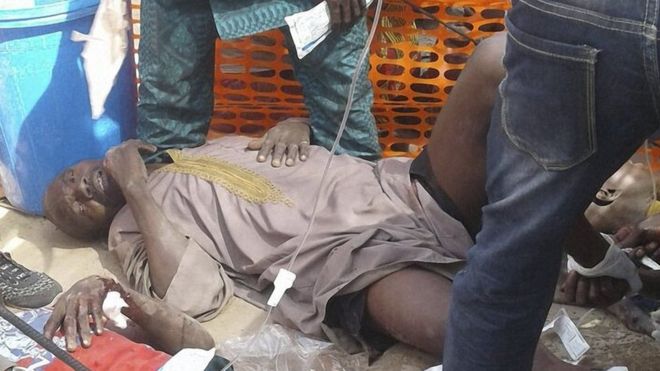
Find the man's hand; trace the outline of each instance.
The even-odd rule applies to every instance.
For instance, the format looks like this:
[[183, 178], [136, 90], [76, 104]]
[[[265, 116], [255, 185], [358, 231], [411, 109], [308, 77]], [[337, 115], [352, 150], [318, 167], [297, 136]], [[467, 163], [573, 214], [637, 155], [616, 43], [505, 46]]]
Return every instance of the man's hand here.
[[638, 264], [640, 264], [640, 260], [646, 256], [647, 256], [657, 262], [660, 262], [660, 250], [659, 248], [660, 244], [656, 241], [650, 241], [631, 249], [629, 254], [630, 258]]
[[330, 11], [332, 26], [335, 29], [345, 29], [358, 19], [366, 14], [367, 9], [365, 0], [326, 0]]
[[156, 151], [156, 146], [135, 139], [131, 139], [124, 142], [119, 145], [112, 148], [107, 152], [103, 163], [106, 171], [114, 180], [124, 192], [128, 186], [135, 184], [146, 183], [147, 175], [147, 171], [141, 156], [140, 152], [152, 153]]
[[304, 162], [309, 156], [310, 148], [309, 144], [310, 136], [310, 130], [306, 120], [296, 119], [291, 118], [280, 122], [269, 130], [262, 138], [248, 142], [248, 149], [253, 150], [259, 150], [257, 157], [257, 162], [265, 162], [270, 154], [272, 157], [271, 165], [274, 167], [281, 167], [286, 153], [286, 166], [294, 166], [297, 158]]
[[80, 338], [82, 346], [86, 348], [91, 346], [92, 336], [92, 326], [96, 335], [101, 335], [103, 331], [103, 318], [102, 305], [108, 291], [115, 285], [114, 281], [96, 276], [92, 276], [79, 281], [58, 298], [51, 315], [44, 327], [44, 335], [50, 339], [54, 336], [57, 330], [61, 328], [65, 338], [67, 350], [73, 352], [77, 347], [77, 339]]
[[614, 236], [614, 239], [620, 244], [622, 249], [626, 249], [630, 258], [637, 264], [640, 265], [640, 261], [645, 255], [660, 263], [660, 229], [654, 228], [644, 229], [632, 226], [628, 226], [619, 229]]
[[629, 289], [628, 283], [624, 280], [612, 278], [607, 276], [590, 278], [582, 276], [575, 271], [571, 271], [564, 282], [560, 287], [565, 303], [574, 305], [599, 307], [603, 308], [612, 305], [621, 299]]

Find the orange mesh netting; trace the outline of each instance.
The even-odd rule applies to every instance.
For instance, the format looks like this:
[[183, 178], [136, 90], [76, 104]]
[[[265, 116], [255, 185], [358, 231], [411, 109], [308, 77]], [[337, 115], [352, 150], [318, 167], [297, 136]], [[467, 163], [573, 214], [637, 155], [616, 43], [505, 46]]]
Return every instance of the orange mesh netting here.
[[647, 159], [646, 155], [648, 152], [648, 164], [654, 172], [659, 173], [660, 171], [660, 139], [657, 139], [654, 141], [649, 140], [649, 144], [648, 147], [642, 145], [633, 158], [634, 161], [639, 162], [647, 163]]
[[[374, 96], [373, 112], [377, 121], [380, 139], [385, 155], [416, 155], [429, 137], [435, 118], [474, 47], [471, 43], [400, 0], [385, 0], [376, 36], [371, 46], [370, 69], [369, 76], [373, 84]], [[287, 117], [307, 115], [302, 99], [302, 89], [294, 78], [282, 32], [275, 30], [256, 35], [229, 41], [216, 42], [215, 104], [209, 137], [230, 133], [260, 135], [268, 128]], [[509, 0], [433, 1], [413, 0], [412, 2], [443, 21], [459, 28], [475, 39], [483, 38], [503, 29], [504, 10], [509, 7]], [[139, 0], [132, 0], [135, 48], [139, 50]]]

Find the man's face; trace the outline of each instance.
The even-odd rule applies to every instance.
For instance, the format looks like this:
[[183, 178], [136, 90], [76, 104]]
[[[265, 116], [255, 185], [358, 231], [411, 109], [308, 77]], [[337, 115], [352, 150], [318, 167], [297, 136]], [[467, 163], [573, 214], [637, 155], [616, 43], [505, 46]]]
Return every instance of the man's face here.
[[613, 233], [624, 226], [638, 223], [646, 217], [646, 212], [654, 199], [652, 179], [646, 166], [638, 163], [627, 162], [611, 177], [603, 185], [584, 214], [598, 232]]
[[107, 227], [118, 210], [124, 203], [121, 192], [115, 183], [104, 171], [100, 159], [81, 162], [65, 170], [56, 177], [47, 190], [44, 202], [44, 206], [48, 219], [68, 234], [78, 237], [91, 237]]

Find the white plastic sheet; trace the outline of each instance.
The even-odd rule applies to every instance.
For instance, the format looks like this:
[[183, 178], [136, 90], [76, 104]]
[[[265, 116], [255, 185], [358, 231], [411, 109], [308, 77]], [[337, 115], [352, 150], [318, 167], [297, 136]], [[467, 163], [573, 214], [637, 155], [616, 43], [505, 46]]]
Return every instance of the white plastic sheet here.
[[228, 340], [217, 345], [217, 354], [231, 360], [240, 352], [241, 356], [234, 365], [235, 370], [248, 371], [281, 371], [296, 370], [339, 371], [346, 370], [354, 371], [365, 370], [369, 364], [365, 353], [351, 355], [341, 350], [332, 343], [317, 340], [306, 337], [299, 332], [279, 325], [267, 325], [248, 350], [244, 349], [252, 339], [253, 334]]
[[93, 119], [98, 119], [103, 114], [105, 102], [114, 84], [117, 75], [126, 56], [128, 47], [128, 31], [129, 27], [128, 10], [126, 0], [100, 0], [89, 34], [85, 35], [74, 31], [71, 36], [72, 41], [84, 41], [85, 45], [81, 54], [84, 60], [83, 64], [88, 85], [92, 116]]

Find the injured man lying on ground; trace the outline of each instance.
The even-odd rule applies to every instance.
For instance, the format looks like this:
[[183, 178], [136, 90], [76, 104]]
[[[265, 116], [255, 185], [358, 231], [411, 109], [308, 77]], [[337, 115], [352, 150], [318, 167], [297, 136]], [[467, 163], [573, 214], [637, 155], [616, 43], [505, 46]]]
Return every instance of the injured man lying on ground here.
[[[78, 236], [92, 236], [104, 230], [110, 220], [108, 247], [117, 253], [132, 288], [203, 321], [214, 317], [234, 294], [254, 302], [259, 300], [253, 293], [265, 293], [271, 286], [279, 269], [286, 268], [306, 229], [315, 192], [328, 151], [313, 146], [309, 159], [295, 167], [277, 168], [255, 162], [245, 152], [246, 138], [226, 137], [197, 148], [171, 154], [174, 162], [147, 175], [147, 169], [131, 166], [142, 162], [137, 149], [148, 146], [132, 140], [110, 151], [104, 162], [84, 162], [64, 172], [49, 189], [46, 204], [47, 216], [65, 231]], [[292, 268], [298, 277], [273, 312], [272, 317], [276, 322], [298, 329], [309, 336], [347, 339], [337, 332], [351, 335], [356, 340], [377, 348], [391, 337], [434, 354], [440, 354], [452, 277], [473, 242], [463, 225], [441, 209], [414, 175], [417, 163], [407, 159], [389, 158], [375, 164], [347, 156], [338, 156], [331, 167], [314, 229]], [[69, 347], [74, 346], [79, 325], [83, 346], [91, 343], [85, 311], [97, 308], [111, 284], [97, 277], [78, 284], [62, 296], [45, 331], [51, 337], [62, 320]], [[68, 328], [66, 317], [78, 318], [81, 308], [84, 322]], [[538, 352], [545, 362], [554, 361], [544, 352]], [[85, 294], [88, 287], [96, 290], [94, 295]], [[128, 205], [122, 208], [122, 193]]]
[[[69, 235], [90, 239], [108, 232], [108, 248], [116, 253], [131, 287], [120, 287], [106, 279], [91, 277], [76, 284], [59, 299], [45, 330], [50, 337], [61, 327], [72, 351], [79, 336], [84, 347], [93, 343], [89, 329], [100, 331], [100, 305], [111, 286], [127, 297], [130, 308], [123, 310], [140, 325], [140, 312], [177, 311], [202, 321], [215, 317], [234, 294], [262, 306], [280, 268], [287, 268], [309, 222], [316, 190], [329, 154], [324, 148], [312, 147], [308, 159], [296, 166], [279, 168], [256, 162], [245, 150], [248, 138], [226, 137], [196, 148], [170, 152], [172, 163], [156, 169], [146, 169], [138, 152], [153, 150], [150, 145], [130, 140], [109, 151], [103, 161], [84, 161], [63, 172], [49, 187], [44, 204], [48, 219]], [[441, 355], [453, 274], [461, 267], [479, 222], [468, 209], [479, 202], [464, 202], [450, 190], [443, 190], [431, 169], [436, 167], [425, 150], [417, 159], [391, 158], [374, 163], [342, 155], [335, 158], [322, 190], [315, 226], [291, 269], [298, 276], [272, 313], [273, 320], [314, 337], [329, 338], [348, 350], [368, 349], [375, 354], [396, 339], [435, 355]], [[487, 89], [483, 88], [485, 70], [491, 64], [497, 64], [501, 41], [484, 41], [461, 76], [443, 112], [459, 112], [465, 120], [484, 110], [473, 109], [475, 103], [490, 107], [497, 82]], [[190, 344], [208, 348], [209, 336], [184, 315], [143, 328], [156, 338], [154, 343], [170, 353]], [[602, 288], [584, 300], [574, 296], [571, 300], [607, 305], [619, 300], [629, 287], [625, 280], [590, 278]], [[577, 370], [586, 368], [563, 363], [539, 346], [534, 367], [540, 370]], [[483, 193], [483, 183], [470, 181], [462, 187], [476, 195]], [[454, 148], [453, 163], [471, 164], [462, 155], [464, 148]], [[451, 114], [441, 114], [435, 128], [452, 125]], [[630, 246], [653, 236], [637, 234]], [[462, 122], [463, 128], [481, 124]], [[585, 295], [568, 287], [569, 292]]]

